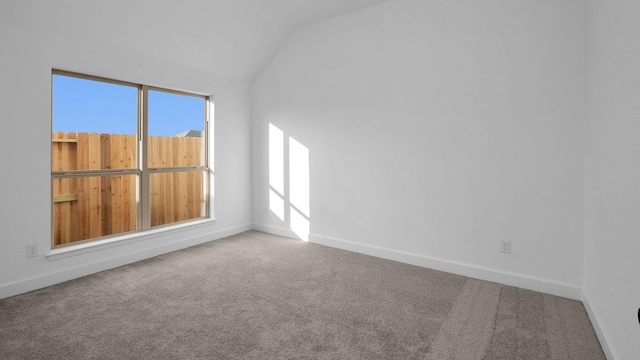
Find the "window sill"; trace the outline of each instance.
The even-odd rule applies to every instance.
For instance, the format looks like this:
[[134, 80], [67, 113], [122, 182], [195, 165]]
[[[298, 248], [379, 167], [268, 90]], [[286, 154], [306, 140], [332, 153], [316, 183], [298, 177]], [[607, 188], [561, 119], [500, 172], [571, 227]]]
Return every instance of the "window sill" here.
[[202, 219], [178, 224], [161, 227], [144, 231], [139, 231], [100, 240], [92, 241], [79, 244], [66, 246], [62, 248], [52, 249], [46, 256], [49, 261], [54, 261], [88, 253], [130, 244], [137, 242], [151, 239], [160, 234], [164, 235], [188, 228], [195, 228], [210, 225], [216, 221], [215, 219]]

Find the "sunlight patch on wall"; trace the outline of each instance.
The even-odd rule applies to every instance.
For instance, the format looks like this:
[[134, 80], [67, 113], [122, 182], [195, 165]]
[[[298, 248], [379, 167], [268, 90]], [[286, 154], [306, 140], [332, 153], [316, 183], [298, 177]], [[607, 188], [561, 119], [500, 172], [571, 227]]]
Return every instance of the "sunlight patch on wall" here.
[[272, 124], [269, 124], [269, 208], [280, 220], [285, 221], [284, 185], [284, 132]]
[[309, 149], [291, 137], [289, 137], [289, 166], [290, 200], [291, 204], [297, 208], [304, 216], [309, 217]]
[[276, 191], [281, 194], [284, 194], [284, 132], [272, 124], [269, 124], [269, 185]]
[[293, 138], [289, 136], [289, 196], [291, 205], [290, 212], [290, 221], [291, 229], [303, 240], [308, 241], [310, 226], [309, 219], [310, 215], [309, 194], [309, 149]]
[[305, 241], [309, 241], [310, 225], [308, 218], [303, 215], [299, 212], [292, 206], [290, 209], [291, 224], [290, 226], [294, 233], [301, 239]]
[[282, 221], [284, 226], [288, 226], [300, 239], [308, 241], [310, 230], [310, 157], [308, 148], [292, 137], [286, 136], [284, 132], [273, 124], [269, 124], [269, 190], [268, 194], [269, 210]]
[[277, 194], [273, 189], [269, 189], [269, 208], [281, 221], [285, 221], [285, 207], [284, 200], [281, 195]]

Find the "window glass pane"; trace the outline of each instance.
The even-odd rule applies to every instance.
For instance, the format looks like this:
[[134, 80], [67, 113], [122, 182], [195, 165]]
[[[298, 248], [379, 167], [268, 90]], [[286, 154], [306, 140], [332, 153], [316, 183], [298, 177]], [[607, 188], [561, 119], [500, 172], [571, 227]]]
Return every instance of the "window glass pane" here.
[[205, 126], [205, 98], [189, 96], [166, 92], [150, 90], [148, 94], [148, 138], [149, 146], [148, 167], [153, 168], [188, 166], [204, 166], [204, 143], [203, 139]]
[[185, 220], [200, 218], [206, 216], [206, 210], [205, 178], [207, 171], [199, 171], [189, 171], [158, 173], [154, 173], [150, 175], [151, 213], [151, 226], [157, 226]]
[[107, 169], [136, 168], [137, 103], [138, 89], [133, 86], [126, 86], [54, 74], [53, 78], [52, 149], [52, 171]]
[[53, 179], [53, 219], [54, 245], [62, 245], [93, 238], [137, 230], [137, 193], [138, 179], [137, 175], [117, 175], [115, 176], [102, 176]]

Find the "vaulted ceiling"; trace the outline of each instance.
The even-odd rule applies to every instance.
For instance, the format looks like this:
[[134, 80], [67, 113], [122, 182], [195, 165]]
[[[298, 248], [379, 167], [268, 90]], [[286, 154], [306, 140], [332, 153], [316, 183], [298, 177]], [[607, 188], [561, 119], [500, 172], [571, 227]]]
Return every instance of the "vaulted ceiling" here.
[[81, 41], [113, 47], [123, 51], [142, 54], [223, 77], [251, 82], [292, 34], [302, 27], [342, 14], [381, 3], [388, 0], [108, 0], [2, 0], [0, 4], [0, 21], [51, 33]]

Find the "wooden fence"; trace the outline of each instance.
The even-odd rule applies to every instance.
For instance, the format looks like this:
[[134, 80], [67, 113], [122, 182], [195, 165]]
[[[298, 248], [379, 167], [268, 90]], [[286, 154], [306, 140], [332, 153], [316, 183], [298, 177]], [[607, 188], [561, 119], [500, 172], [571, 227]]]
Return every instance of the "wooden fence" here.
[[[54, 245], [58, 245], [135, 230], [137, 226], [138, 180], [137, 175], [118, 174], [114, 175], [53, 179], [53, 231]], [[52, 156], [52, 171], [114, 169], [136, 169], [136, 135], [81, 133], [59, 133], [53, 133]], [[197, 171], [154, 173], [150, 176], [150, 195], [151, 226], [203, 217], [205, 201], [203, 187], [205, 173]], [[153, 137], [149, 139], [149, 167], [195, 166], [203, 165], [202, 138], [166, 137]]]

